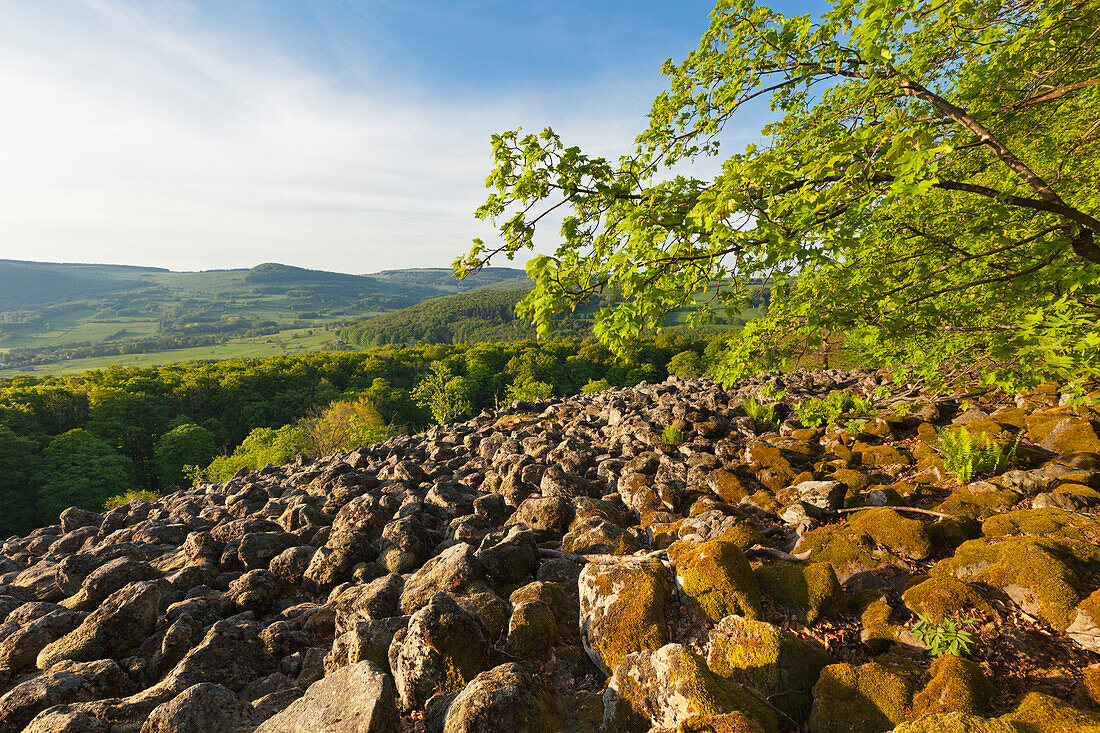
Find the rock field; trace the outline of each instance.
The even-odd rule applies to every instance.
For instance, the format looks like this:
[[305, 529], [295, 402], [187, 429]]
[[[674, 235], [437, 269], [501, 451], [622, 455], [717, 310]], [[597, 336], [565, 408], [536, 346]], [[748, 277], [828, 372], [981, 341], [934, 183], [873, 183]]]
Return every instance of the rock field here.
[[[471, 420], [316, 460], [306, 458], [101, 513], [69, 508], [54, 525], [4, 542], [0, 559], [0, 733], [284, 733], [553, 731], [899, 733], [1051, 733], [1100, 729], [1100, 414], [1073, 407], [1053, 388], [989, 404], [976, 396], [933, 396], [876, 372], [832, 370], [753, 378], [727, 390], [708, 380], [677, 380], [488, 411]], [[1018, 444], [1015, 464], [959, 485], [935, 448], [938, 433], [961, 425]], [[873, 400], [876, 414], [813, 428], [798, 424], [792, 405], [836, 390]], [[969, 655], [932, 657], [914, 626], [919, 613], [931, 625], [972, 618]], [[777, 407], [778, 426], [755, 423], [741, 403], [765, 387], [788, 390]]]

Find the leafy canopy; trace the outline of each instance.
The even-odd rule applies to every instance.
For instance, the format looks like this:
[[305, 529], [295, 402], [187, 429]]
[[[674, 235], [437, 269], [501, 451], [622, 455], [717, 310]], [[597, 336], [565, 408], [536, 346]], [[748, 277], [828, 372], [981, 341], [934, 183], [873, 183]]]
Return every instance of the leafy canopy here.
[[[454, 266], [460, 276], [476, 272], [494, 256], [534, 247], [535, 229], [564, 214], [556, 251], [534, 257], [527, 269], [536, 286], [517, 308], [545, 333], [553, 315], [612, 287], [618, 298], [599, 313], [595, 333], [617, 350], [674, 308], [696, 305], [695, 323], [708, 319], [712, 302], [692, 294], [708, 290], [730, 309], [746, 304], [750, 277], [774, 283], [768, 315], [750, 323], [717, 370], [726, 379], [780, 365], [791, 353], [842, 338], [845, 350], [869, 365], [910, 363], [928, 375], [946, 362], [971, 363], [975, 373], [1002, 384], [1077, 377], [1100, 368], [1100, 119], [1100, 5], [1082, 0], [835, 0], [824, 17], [786, 17], [748, 0], [720, 0], [698, 48], [679, 63], [665, 62], [668, 89], [657, 97], [633, 153], [612, 161], [566, 145], [550, 128], [535, 136], [515, 130], [492, 136], [493, 166], [486, 185], [492, 191], [476, 215], [497, 224], [502, 242], [492, 249], [480, 240]], [[721, 137], [735, 130], [752, 102], [769, 101], [774, 117], [756, 143], [725, 157], [719, 156]], [[694, 178], [692, 165], [710, 157], [721, 163], [713, 179]]]

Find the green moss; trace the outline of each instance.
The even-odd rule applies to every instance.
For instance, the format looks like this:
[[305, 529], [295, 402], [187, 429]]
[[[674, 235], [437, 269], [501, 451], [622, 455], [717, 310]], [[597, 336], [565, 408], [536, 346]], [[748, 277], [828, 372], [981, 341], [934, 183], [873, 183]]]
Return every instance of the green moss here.
[[811, 551], [811, 559], [830, 563], [843, 581], [855, 573], [885, 565], [907, 566], [906, 560], [920, 560], [928, 558], [932, 553], [932, 543], [926, 526], [918, 520], [906, 519], [890, 508], [877, 508], [859, 512], [842, 524], [821, 527], [802, 535], [795, 552]]
[[861, 640], [873, 650], [883, 651], [886, 645], [899, 641], [904, 628], [901, 624], [893, 622], [894, 610], [890, 605], [885, 597], [879, 597], [864, 608], [860, 620], [862, 628]]
[[1100, 709], [1100, 665], [1091, 665], [1085, 669], [1082, 679], [1077, 691], [1077, 698], [1083, 706], [1095, 709]]
[[732, 505], [736, 505], [746, 496], [750, 493], [740, 477], [724, 468], [717, 468], [708, 475], [708, 483], [711, 489], [724, 501]]
[[558, 641], [557, 621], [549, 606], [544, 602], [536, 600], [521, 603], [516, 605], [510, 617], [506, 645], [509, 654], [524, 659], [546, 659], [551, 649]]
[[1094, 544], [1100, 543], [1100, 520], [1076, 513], [1052, 507], [1048, 508], [1018, 510], [990, 517], [982, 525], [982, 534], [989, 538], [1016, 537], [1059, 538]]
[[759, 568], [755, 572], [762, 590], [770, 597], [781, 604], [801, 612], [807, 624], [813, 624], [819, 617], [842, 612], [848, 603], [832, 565], [826, 562], [816, 562], [801, 564], [781, 562]]
[[971, 715], [955, 713], [937, 713], [924, 716], [918, 720], [901, 724], [894, 729], [894, 733], [1025, 733], [1021, 728], [1012, 723], [997, 719], [989, 719]]
[[730, 615], [740, 615], [754, 620], [761, 615], [759, 586], [745, 556], [735, 543], [713, 540], [704, 543], [678, 542], [668, 548], [668, 554], [675, 567], [677, 585], [684, 602], [697, 613], [716, 622]]
[[685, 720], [675, 729], [675, 733], [763, 733], [763, 729], [758, 724], [741, 712], [737, 711], [727, 714], [715, 716], [693, 716]]
[[812, 701], [811, 690], [821, 670], [830, 661], [823, 648], [807, 642], [784, 630], [765, 622], [748, 620], [732, 616], [722, 620], [710, 635], [710, 647], [707, 663], [710, 669], [717, 674], [749, 686], [764, 695], [777, 707], [794, 720], [802, 722], [809, 714]]
[[992, 685], [975, 662], [952, 655], [944, 655], [935, 659], [930, 670], [930, 679], [923, 689], [914, 696], [911, 718], [916, 719], [931, 713], [961, 713], [980, 715], [986, 711], [995, 691]]
[[657, 560], [644, 563], [603, 566], [587, 565], [580, 578], [582, 598], [590, 594], [594, 595], [593, 603], [599, 611], [590, 619], [582, 619], [582, 623], [587, 624], [587, 640], [590, 647], [596, 654], [606, 673], [610, 673], [623, 657], [633, 652], [660, 648], [668, 642], [665, 608], [670, 596], [663, 567]]
[[860, 472], [849, 469], [840, 469], [834, 472], [832, 478], [843, 483], [850, 489], [856, 492], [861, 492], [870, 487], [873, 483], [869, 476]]
[[969, 485], [960, 487], [953, 491], [935, 510], [949, 514], [959, 519], [972, 520], [983, 520], [1008, 509], [1018, 501], [1019, 497], [1015, 492], [1005, 489], [999, 489], [980, 491], [973, 491]]
[[978, 614], [993, 614], [993, 609], [985, 599], [969, 584], [948, 575], [939, 575], [927, 579], [908, 588], [902, 595], [902, 599], [908, 609], [914, 613], [927, 617], [934, 623], [940, 624], [947, 618], [966, 618]]
[[1057, 698], [1037, 692], [1033, 692], [1026, 695], [1011, 713], [1001, 716], [1001, 720], [1015, 723], [1026, 733], [1066, 733], [1070, 731], [1077, 733], [1100, 733], [1100, 715], [1080, 710]]
[[826, 666], [813, 690], [814, 711], [810, 718], [810, 729], [815, 733], [881, 733], [891, 730], [908, 716], [919, 671], [910, 665], [893, 659], [882, 658], [859, 667], [844, 663]]
[[982, 582], [1002, 589], [1026, 612], [1038, 616], [1060, 631], [1065, 630], [1072, 620], [1081, 597], [1077, 588], [1076, 575], [1067, 562], [1067, 557], [1072, 558], [1073, 549], [1084, 552], [1088, 549], [1067, 541], [1027, 539], [1006, 539], [1002, 541], [974, 540], [966, 542], [957, 549], [955, 555], [936, 564], [930, 573], [935, 577], [950, 575], [961, 579]]
[[847, 522], [850, 532], [870, 537], [878, 544], [903, 557], [915, 560], [923, 560], [931, 556], [933, 548], [925, 524], [918, 520], [905, 518], [893, 509], [879, 508], [858, 512]]

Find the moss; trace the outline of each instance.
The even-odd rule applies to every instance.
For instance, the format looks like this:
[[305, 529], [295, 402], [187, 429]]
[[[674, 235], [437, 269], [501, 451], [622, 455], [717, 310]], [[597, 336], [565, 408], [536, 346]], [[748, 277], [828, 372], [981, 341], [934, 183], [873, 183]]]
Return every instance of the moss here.
[[1025, 733], [1021, 728], [1012, 723], [997, 719], [989, 719], [971, 715], [955, 713], [942, 714], [938, 713], [925, 716], [915, 721], [904, 723], [894, 728], [894, 733]]
[[[587, 565], [582, 572], [579, 581], [582, 609], [582, 631], [591, 654], [596, 654], [594, 660], [608, 675], [625, 655], [645, 649], [658, 649], [668, 642], [665, 608], [670, 596], [665, 577], [665, 569], [658, 561], [610, 566]], [[587, 618], [583, 612], [588, 608]]]
[[1082, 484], [1074, 483], [1066, 483], [1057, 487], [1052, 491], [1055, 493], [1063, 493], [1078, 496], [1090, 500], [1100, 500], [1100, 491]]
[[[777, 514], [782, 508], [775, 498], [773, 492], [760, 490], [747, 497], [744, 501], [752, 505], [765, 512], [772, 514]], [[788, 485], [784, 481], [783, 486]]]
[[974, 715], [983, 714], [987, 709], [995, 691], [992, 685], [975, 662], [952, 655], [944, 655], [935, 659], [930, 670], [930, 679], [923, 689], [914, 696], [911, 718], [915, 719], [931, 713], [964, 713]]
[[1072, 620], [1081, 597], [1077, 589], [1075, 573], [1066, 561], [1067, 543], [1054, 540], [1008, 539], [1002, 541], [972, 540], [960, 546], [953, 557], [941, 561], [932, 568], [931, 574], [935, 577], [950, 575], [961, 579], [982, 582], [1004, 590], [1025, 612], [1038, 616], [1060, 631], [1065, 630]]
[[1100, 709], [1100, 665], [1091, 665], [1085, 669], [1081, 682], [1077, 690], [1077, 698], [1082, 706], [1095, 709]]
[[860, 472], [849, 469], [840, 469], [834, 472], [832, 478], [843, 483], [850, 489], [856, 492], [861, 492], [870, 487], [873, 483], [869, 476]]
[[853, 453], [859, 456], [862, 465], [867, 466], [911, 465], [913, 461], [911, 456], [890, 445], [871, 445], [857, 440], [852, 447]]
[[908, 588], [902, 595], [903, 602], [913, 612], [927, 617], [938, 624], [949, 618], [961, 619], [978, 614], [994, 614], [993, 610], [989, 603], [969, 584], [948, 575], [938, 575], [927, 579]]
[[675, 729], [675, 733], [763, 733], [763, 729], [758, 724], [741, 712], [737, 711], [728, 714], [713, 716], [693, 716], [684, 721]]
[[932, 543], [926, 526], [918, 520], [906, 519], [890, 508], [878, 508], [859, 512], [842, 524], [821, 527], [804, 534], [796, 548], [796, 552], [810, 551], [812, 560], [830, 562], [842, 581], [856, 573], [886, 565], [906, 565], [903, 560], [920, 560], [928, 558], [932, 552]]
[[736, 505], [746, 496], [750, 493], [740, 477], [724, 468], [717, 468], [708, 475], [708, 483], [713, 492], [719, 496], [722, 500], [732, 505]]
[[684, 519], [680, 519], [673, 522], [660, 523], [656, 523], [650, 526], [648, 531], [651, 538], [651, 546], [655, 549], [665, 549], [679, 538], [679, 528], [683, 523]]
[[904, 630], [903, 626], [892, 621], [894, 610], [885, 597], [879, 597], [866, 606], [861, 615], [860, 621], [863, 628], [861, 634], [861, 640], [873, 650], [883, 651], [888, 644], [899, 641]]
[[814, 710], [810, 718], [810, 729], [815, 733], [881, 733], [891, 730], [908, 716], [914, 688], [919, 672], [913, 666], [891, 659], [881, 658], [859, 667], [844, 663], [826, 666], [813, 690]]
[[1001, 716], [1001, 720], [1015, 723], [1026, 733], [1066, 733], [1070, 731], [1077, 733], [1100, 733], [1100, 715], [1080, 710], [1057, 698], [1037, 692], [1033, 692], [1026, 695], [1011, 713]]
[[509, 601], [514, 607], [529, 601], [541, 601], [548, 606], [559, 623], [575, 628], [578, 613], [578, 609], [575, 599], [569, 596], [564, 586], [559, 583], [551, 581], [536, 581], [523, 586], [514, 591], [509, 597]]
[[842, 612], [848, 603], [832, 566], [826, 562], [817, 562], [802, 564], [781, 562], [759, 568], [754, 572], [763, 591], [774, 600], [801, 613], [810, 626], [820, 617]]
[[954, 490], [935, 510], [952, 515], [958, 519], [973, 520], [983, 520], [1008, 509], [1018, 501], [1019, 497], [1015, 492], [1005, 489], [998, 489], [982, 491], [975, 491], [969, 486], [963, 486]]
[[678, 542], [668, 548], [668, 554], [675, 567], [676, 581], [684, 602], [697, 613], [716, 622], [730, 615], [738, 615], [753, 619], [759, 618], [761, 611], [759, 586], [745, 556], [735, 543], [713, 540], [704, 543]]
[[765, 622], [748, 620], [732, 616], [722, 620], [710, 635], [710, 648], [707, 660], [708, 667], [715, 673], [746, 685], [763, 694], [779, 709], [796, 721], [803, 721], [809, 714], [812, 701], [811, 690], [821, 670], [830, 661], [823, 648], [805, 641], [784, 630]]
[[1093, 544], [1100, 543], [1100, 520], [1091, 517], [1051, 507], [1047, 508], [1018, 510], [991, 517], [982, 523], [982, 532], [987, 538], [1016, 537], [1059, 538]]
[[516, 605], [510, 617], [506, 645], [509, 654], [524, 659], [546, 659], [551, 649], [558, 641], [557, 621], [549, 606], [544, 602], [536, 600], [521, 603]]

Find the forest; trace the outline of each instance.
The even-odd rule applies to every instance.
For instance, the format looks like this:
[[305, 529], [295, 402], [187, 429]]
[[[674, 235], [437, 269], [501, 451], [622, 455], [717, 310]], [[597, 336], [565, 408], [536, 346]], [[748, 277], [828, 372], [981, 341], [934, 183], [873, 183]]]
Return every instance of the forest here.
[[695, 338], [672, 331], [638, 341], [616, 354], [592, 339], [376, 347], [359, 353], [323, 353], [140, 368], [115, 367], [56, 377], [19, 376], [0, 379], [0, 501], [7, 510], [0, 519], [0, 536], [4, 537], [56, 522], [59, 512], [70, 505], [99, 510], [110, 498], [144, 492], [163, 493], [200, 477], [222, 481], [244, 465], [254, 469], [292, 461], [296, 454], [323, 455], [475, 412], [501, 402], [566, 394], [664, 379], [670, 372], [688, 377], [701, 375], [720, 359], [726, 337]]

